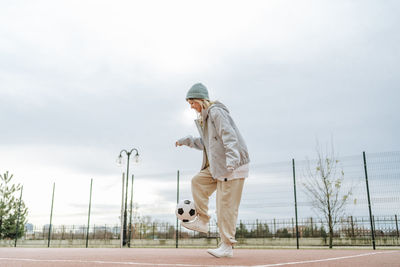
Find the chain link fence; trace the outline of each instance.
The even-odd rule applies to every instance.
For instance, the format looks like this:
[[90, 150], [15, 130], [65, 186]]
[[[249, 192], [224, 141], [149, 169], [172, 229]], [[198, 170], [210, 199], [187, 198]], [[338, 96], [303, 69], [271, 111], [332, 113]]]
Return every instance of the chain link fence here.
[[[239, 221], [237, 225], [236, 237], [238, 241], [237, 247], [296, 246], [296, 235], [295, 218], [289, 219], [280, 219], [245, 221]], [[120, 225], [90, 225], [88, 234], [86, 225], [61, 226], [53, 226], [50, 233], [51, 247], [85, 247], [88, 238], [88, 247], [120, 247]], [[161, 222], [149, 222], [147, 223], [138, 223], [132, 226], [131, 247], [151, 247], [155, 246], [166, 247], [175, 247], [177, 240], [175, 225]], [[334, 246], [371, 246], [370, 217], [349, 217], [341, 218], [334, 230]], [[326, 223], [320, 219], [311, 217], [298, 219], [298, 225], [300, 244], [307, 247], [314, 246], [328, 246]], [[400, 246], [399, 223], [397, 214], [392, 216], [374, 216], [376, 246]], [[178, 232], [178, 247], [206, 247], [216, 245], [220, 242], [216, 223], [210, 222], [208, 234], [187, 230], [179, 225]], [[26, 230], [24, 236], [18, 245], [25, 247], [48, 247], [49, 225], [41, 227], [32, 227]], [[13, 246], [13, 240], [2, 240], [2, 246]]]
[[[318, 164], [317, 160], [292, 160], [285, 162], [252, 165], [250, 177], [246, 180], [240, 209], [236, 235], [239, 246], [299, 246], [326, 246], [329, 229], [327, 218], [316, 206], [307, 189], [307, 182], [310, 178], [310, 170], [314, 171]], [[355, 156], [337, 157], [335, 174], [343, 177], [339, 185], [340, 197], [346, 196], [347, 200], [333, 227], [333, 246], [369, 246], [373, 243], [379, 246], [399, 246], [400, 185], [400, 152], [385, 152], [383, 153], [365, 153], [365, 162], [362, 154]], [[131, 231], [131, 246], [207, 246], [219, 243], [215, 212], [215, 201], [211, 198], [209, 206], [212, 216], [208, 235], [188, 231], [175, 223], [175, 218], [172, 211], [168, 217], [163, 214], [150, 217], [146, 213], [147, 220], [135, 218]], [[88, 233], [87, 225], [53, 226], [49, 235], [49, 226], [27, 226], [23, 239], [19, 240], [17, 246], [53, 246], [74, 247], [85, 246], [86, 242], [91, 247], [120, 247], [120, 225], [90, 225]], [[190, 187], [190, 177], [195, 173], [182, 170], [181, 176], [180, 199], [191, 198]], [[176, 201], [176, 192], [167, 187], [170, 195], [166, 196], [172, 204]], [[12, 240], [0, 240], [0, 244], [7, 246], [13, 245]]]

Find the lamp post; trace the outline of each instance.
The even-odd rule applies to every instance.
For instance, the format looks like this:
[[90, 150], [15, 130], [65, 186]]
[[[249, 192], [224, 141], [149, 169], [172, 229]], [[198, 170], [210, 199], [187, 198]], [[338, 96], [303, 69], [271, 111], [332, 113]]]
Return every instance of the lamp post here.
[[117, 160], [117, 164], [121, 166], [122, 164], [122, 156], [124, 152], [127, 156], [127, 168], [125, 195], [124, 206], [123, 225], [123, 246], [126, 246], [127, 242], [126, 242], [127, 222], [127, 208], [128, 190], [129, 164], [131, 153], [135, 152], [134, 158], [137, 163], [139, 159], [139, 154], [137, 149], [133, 148], [128, 152], [127, 150], [123, 149], [120, 153]]

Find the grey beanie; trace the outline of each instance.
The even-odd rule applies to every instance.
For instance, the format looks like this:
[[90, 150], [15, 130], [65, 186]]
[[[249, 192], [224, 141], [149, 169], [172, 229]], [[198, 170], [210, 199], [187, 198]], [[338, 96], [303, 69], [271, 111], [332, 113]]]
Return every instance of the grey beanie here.
[[186, 96], [186, 100], [191, 99], [204, 99], [209, 100], [209, 97], [207, 88], [201, 83], [196, 83], [190, 88]]

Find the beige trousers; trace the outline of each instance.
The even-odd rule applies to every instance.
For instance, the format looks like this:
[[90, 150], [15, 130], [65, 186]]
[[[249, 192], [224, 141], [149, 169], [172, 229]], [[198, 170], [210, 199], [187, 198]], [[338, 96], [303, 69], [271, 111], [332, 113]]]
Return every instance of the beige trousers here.
[[236, 179], [225, 181], [221, 181], [213, 178], [208, 168], [201, 170], [196, 176], [192, 178], [191, 186], [193, 198], [199, 218], [207, 223], [211, 217], [208, 214], [208, 209], [209, 197], [214, 193], [212, 192], [217, 191], [216, 196], [217, 222], [219, 232], [222, 242], [231, 245], [236, 243], [235, 237], [236, 231], [236, 223], [238, 215], [238, 209], [240, 204], [244, 182], [245, 178]]

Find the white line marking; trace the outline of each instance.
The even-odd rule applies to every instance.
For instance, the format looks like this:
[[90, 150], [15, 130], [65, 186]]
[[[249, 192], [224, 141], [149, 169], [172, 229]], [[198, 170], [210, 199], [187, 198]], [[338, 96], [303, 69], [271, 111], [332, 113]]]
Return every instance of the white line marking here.
[[262, 265], [249, 265], [245, 266], [235, 265], [211, 265], [179, 264], [170, 264], [162, 263], [158, 264], [154, 263], [129, 262], [102, 261], [80, 260], [74, 260], [40, 259], [16, 258], [0, 258], [0, 260], [7, 261], [15, 261], [38, 262], [46, 262], [63, 263], [61, 262], [70, 263], [81, 263], [88, 264], [86, 263], [97, 264], [109, 264], [130, 265], [153, 266], [179, 266], [198, 267], [202, 266], [215, 267], [266, 267], [279, 266], [300, 264], [321, 262], [328, 261], [333, 261], [337, 260], [353, 258], [369, 256], [379, 254], [398, 253], [398, 251], [390, 251], [386, 252], [377, 252], [369, 253], [347, 256], [338, 257], [322, 259], [291, 262], [281, 263]]
[[260, 265], [256, 265], [252, 267], [270, 267], [275, 266], [292, 265], [297, 264], [314, 263], [318, 262], [331, 261], [345, 259], [361, 257], [369, 256], [373, 255], [380, 254], [397, 253], [399, 251], [391, 251], [387, 252], [377, 252], [361, 254], [356, 255], [346, 256], [331, 258], [321, 259], [315, 260], [311, 260], [294, 262], [280, 263], [274, 264]]
[[[198, 267], [202, 266], [215, 267], [224, 267], [226, 266], [220, 265], [205, 265], [179, 264], [166, 264], [161, 263], [159, 264], [155, 263], [151, 263], [129, 262], [122, 262], [106, 261], [102, 261], [80, 260], [56, 260], [36, 259], [16, 258], [0, 258], [0, 260], [15, 261], [37, 262], [54, 262], [63, 263], [61, 262], [70, 263], [81, 263], [102, 264], [110, 264], [131, 265], [152, 266], [181, 266]], [[250, 267], [248, 266], [239, 266], [231, 265], [228, 267]]]
[[[152, 266], [188, 266], [193, 267], [204, 266], [206, 265], [201, 265], [181, 264], [162, 264], [150, 263], [130, 262], [123, 262], [105, 261], [101, 261], [81, 260], [54, 260], [48, 259], [50, 260], [42, 259], [36, 259], [16, 258], [0, 258], [0, 260], [15, 261], [37, 262], [52, 262], [63, 263], [61, 262], [70, 263], [81, 263], [102, 264], [112, 264], [127, 265], [131, 265]], [[239, 267], [241, 266], [237, 266], [235, 267]]]

